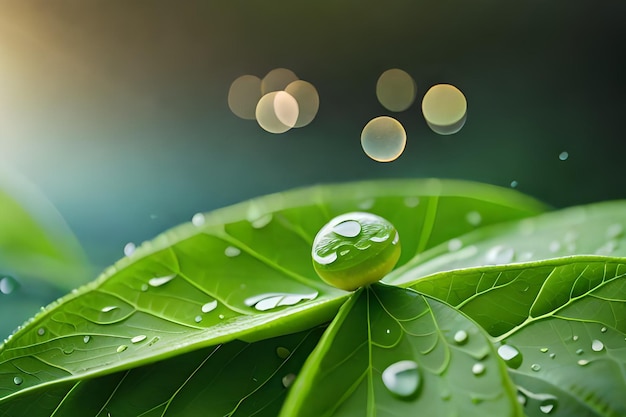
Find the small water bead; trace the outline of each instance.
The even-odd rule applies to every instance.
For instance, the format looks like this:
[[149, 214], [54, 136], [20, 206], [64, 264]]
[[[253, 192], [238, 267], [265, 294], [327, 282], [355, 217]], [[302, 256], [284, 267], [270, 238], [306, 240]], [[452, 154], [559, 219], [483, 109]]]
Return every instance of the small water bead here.
[[144, 283], [143, 285], [142, 283], [141, 290], [142, 292], [146, 292], [149, 288], [149, 285]]
[[19, 386], [20, 385], [23, 383], [23, 378], [19, 376], [15, 376], [13, 379], [13, 382], [14, 384]]
[[484, 374], [486, 369], [484, 364], [479, 362], [477, 363], [475, 363], [472, 367], [472, 373], [477, 376]]
[[554, 353], [550, 353], [549, 356], [552, 360], [553, 359], [556, 357], [556, 354]]
[[278, 358], [282, 359], [286, 359], [290, 356], [291, 352], [286, 348], [281, 346], [282, 347], [277, 347], [276, 352]]
[[123, 251], [125, 256], [130, 256], [134, 253], [136, 249], [136, 245], [132, 242], [129, 242], [124, 246]]
[[462, 330], [458, 330], [454, 335], [454, 342], [460, 345], [467, 343], [469, 337], [466, 331]]
[[578, 335], [573, 335], [572, 338], [573, 341], [578, 341], [579, 337]]
[[527, 396], [522, 393], [523, 392], [518, 391], [517, 394], [517, 399], [518, 403], [524, 406], [527, 404], [528, 398]]
[[514, 258], [515, 253], [513, 248], [507, 247], [500, 245], [498, 245], [493, 247], [487, 252], [486, 256], [486, 260], [487, 264], [492, 264], [496, 265], [505, 264], [512, 262]]
[[481, 224], [482, 220], [482, 216], [479, 212], [475, 211], [471, 211], [466, 214], [466, 220], [470, 225], [474, 226], [478, 226]]
[[155, 336], [149, 341], [148, 346], [151, 346], [158, 342], [160, 339], [160, 337], [159, 336]]
[[607, 327], [604, 327], [604, 326], [600, 329], [601, 333], [606, 333], [607, 331]]
[[558, 403], [558, 400], [554, 397], [549, 397], [542, 400], [539, 406], [540, 411], [545, 414], [549, 414], [553, 412], [556, 408]]
[[205, 217], [203, 213], [198, 213], [194, 214], [191, 221], [194, 226], [199, 227], [205, 224]]
[[584, 359], [582, 359], [577, 361], [577, 364], [581, 366], [585, 366], [589, 364], [589, 361]]
[[559, 159], [562, 161], [564, 161], [568, 159], [569, 157], [569, 153], [566, 151], [564, 151], [559, 154]]
[[218, 305], [218, 304], [217, 300], [214, 300], [205, 304], [201, 307], [201, 311], [204, 313], [208, 313], [216, 309]]
[[600, 352], [600, 351], [604, 350], [605, 347], [602, 341], [595, 339], [594, 339], [591, 346], [592, 350], [596, 352]]
[[369, 121], [363, 129], [361, 135], [361, 143], [363, 150], [368, 157], [378, 162], [390, 162], [396, 160], [403, 152], [405, 148], [407, 139], [405, 130], [401, 123], [395, 119], [387, 116], [380, 116]]
[[511, 180], [510, 187], [513, 188], [517, 188], [518, 184], [518, 181], [514, 180], [512, 182]]
[[285, 375], [282, 379], [282, 383], [285, 388], [289, 388], [292, 385], [296, 378], [296, 375], [292, 373]]
[[91, 337], [89, 335], [85, 335], [83, 338], [83, 341], [86, 345], [91, 339]]
[[121, 345], [119, 346], [118, 346], [116, 350], [118, 352], [116, 353], [121, 353], [125, 351], [126, 349], [127, 351], [128, 346], [126, 345]]
[[272, 221], [273, 217], [274, 216], [270, 213], [269, 213], [255, 219], [250, 222], [253, 228], [257, 229], [261, 229], [267, 226]]
[[506, 364], [509, 368], [516, 369], [520, 367], [523, 361], [523, 357], [520, 351], [516, 347], [506, 344], [502, 344], [504, 345], [499, 346], [497, 352], [500, 357], [504, 360]]
[[580, 348], [576, 350], [575, 353], [577, 355], [582, 355], [584, 352], [584, 350]]
[[200, 323], [203, 319], [202, 316], [198, 315], [194, 318], [194, 320], [196, 323]]
[[309, 294], [276, 293], [267, 293], [249, 297], [244, 300], [244, 304], [249, 307], [253, 307], [259, 311], [266, 311], [277, 307], [294, 305], [305, 300], [313, 300], [318, 296], [318, 292], [314, 292]]
[[545, 347], [541, 348], [540, 347], [540, 352], [545, 353], [547, 353], [549, 350], [549, 348]]
[[176, 277], [176, 274], [172, 274], [170, 275], [164, 276], [151, 278], [148, 282], [149, 285], [153, 287], [159, 287], [164, 285], [168, 283]]
[[224, 252], [227, 257], [235, 257], [241, 254], [241, 250], [238, 248], [233, 246], [229, 246], [227, 247], [226, 247]]
[[536, 363], [533, 363], [530, 368], [534, 371], [537, 372], [541, 370], [541, 365]]
[[145, 335], [137, 335], [131, 339], [131, 343], [135, 344], [138, 343], [139, 343], [147, 339], [147, 336]]
[[119, 308], [116, 306], [106, 306], [101, 309], [101, 312], [106, 313], [107, 313]]
[[421, 380], [417, 363], [410, 360], [402, 360], [387, 367], [382, 374], [382, 381], [386, 388], [393, 394], [405, 398], [413, 396], [418, 390]]
[[0, 278], [0, 293], [6, 295], [8, 295], [12, 293], [15, 289], [19, 287], [19, 283], [13, 277], [9, 276], [4, 276]]
[[226, 317], [222, 314], [219, 314], [218, 317], [219, 319], [223, 319]]
[[46, 335], [45, 334], [46, 330], [44, 328], [40, 328], [37, 330], [37, 334], [40, 336]]
[[462, 241], [459, 239], [451, 239], [448, 243], [448, 249], [451, 253], [452, 252], [459, 250], [463, 245]]

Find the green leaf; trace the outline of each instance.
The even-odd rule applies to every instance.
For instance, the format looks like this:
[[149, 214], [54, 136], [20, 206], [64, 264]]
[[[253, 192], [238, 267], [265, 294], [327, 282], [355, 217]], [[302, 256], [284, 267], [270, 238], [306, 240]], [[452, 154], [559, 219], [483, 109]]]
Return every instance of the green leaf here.
[[[48, 307], [0, 348], [0, 373], [5, 401], [37, 386], [77, 378], [98, 376], [150, 363], [205, 347], [238, 339], [254, 341], [307, 329], [330, 320], [349, 294], [326, 285], [314, 273], [310, 254], [312, 240], [319, 228], [333, 217], [346, 211], [367, 210], [393, 221], [401, 236], [405, 262], [415, 254], [483, 224], [526, 217], [542, 211], [545, 206], [511, 190], [457, 181], [421, 180], [378, 181], [317, 187], [273, 195], [194, 217], [194, 223], [177, 227], [144, 244], [132, 254], [104, 272], [100, 278]], [[17, 374], [23, 374], [23, 384], [16, 385], [11, 382]]]
[[91, 272], [84, 254], [77, 240], [63, 219], [54, 207], [35, 186], [14, 172], [0, 169], [0, 238], [0, 274], [10, 274], [21, 281], [34, 284], [39, 280], [43, 280], [61, 289], [69, 290], [83, 284], [91, 278]]
[[0, 416], [23, 417], [52, 416], [57, 417], [94, 416], [98, 417], [119, 416], [163, 417], [168, 416], [184, 417], [207, 416], [242, 416], [273, 417], [278, 414], [288, 388], [304, 362], [317, 343], [324, 329], [319, 327], [311, 330], [249, 344], [239, 341], [201, 349], [152, 364], [95, 378], [61, 383], [51, 389], [41, 388], [30, 391], [11, 402], [0, 404]]
[[385, 282], [397, 285], [405, 285], [423, 277], [439, 272], [485, 265], [507, 264], [540, 260], [577, 255], [626, 256], [626, 201], [613, 201], [569, 208], [520, 220], [484, 227], [464, 235], [457, 235], [448, 241], [417, 256], [402, 268], [397, 269], [385, 278]]
[[500, 341], [518, 350], [523, 358], [511, 371], [514, 380], [520, 387], [520, 394], [526, 405], [526, 413], [531, 416], [547, 414], [562, 416], [581, 415], [614, 417], [626, 415], [626, 402], [623, 397], [626, 387], [626, 258], [612, 258], [593, 256], [577, 256], [526, 264], [495, 266], [445, 272], [418, 281], [410, 287], [445, 301], [466, 314]]
[[445, 304], [409, 290], [375, 284], [357, 291], [342, 308], [317, 347], [306, 362], [283, 408], [281, 416], [398, 416], [418, 413], [426, 415], [503, 416], [522, 415], [515, 398], [515, 390], [489, 339], [483, 331], [464, 316]]

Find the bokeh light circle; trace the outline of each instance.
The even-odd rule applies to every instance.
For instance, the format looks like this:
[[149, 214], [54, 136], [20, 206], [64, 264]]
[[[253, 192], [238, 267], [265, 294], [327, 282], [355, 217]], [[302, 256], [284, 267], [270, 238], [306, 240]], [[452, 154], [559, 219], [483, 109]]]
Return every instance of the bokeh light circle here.
[[299, 111], [298, 104], [295, 98], [285, 91], [275, 91], [267, 94], [262, 97], [257, 104], [255, 113], [258, 124], [266, 131], [277, 134], [285, 132], [294, 127], [298, 118]]
[[414, 101], [416, 96], [417, 90], [416, 84], [413, 78], [406, 72], [400, 69], [395, 68], [384, 71], [378, 79], [376, 86], [376, 94], [379, 101], [384, 107], [390, 111], [396, 112], [400, 112], [409, 108]]
[[298, 80], [299, 78], [294, 72], [288, 69], [284, 68], [277, 68], [268, 72], [262, 80], [261, 83], [261, 91], [263, 95], [267, 94], [274, 91], [281, 91], [285, 89], [288, 85], [294, 81]]
[[406, 133], [404, 128], [400, 122], [393, 118], [388, 116], [380, 116], [369, 121], [361, 132], [361, 144], [364, 151], [371, 159], [380, 162], [391, 162], [398, 158], [404, 150], [406, 145]]
[[251, 75], [243, 75], [234, 80], [230, 87], [228, 95], [228, 103], [229, 107], [234, 114], [242, 119], [251, 120], [255, 120], [255, 112], [257, 104], [261, 97], [261, 78]]
[[294, 127], [299, 128], [310, 124], [317, 114], [319, 107], [319, 96], [317, 91], [311, 83], [301, 80], [297, 80], [290, 83], [285, 89], [285, 91], [295, 98], [298, 104], [299, 114]]
[[430, 88], [424, 96], [422, 103], [422, 111], [425, 119], [430, 128], [436, 133], [443, 135], [448, 135], [456, 133], [464, 126], [467, 114], [467, 102], [465, 97], [461, 91], [455, 86], [448, 84], [439, 84]]

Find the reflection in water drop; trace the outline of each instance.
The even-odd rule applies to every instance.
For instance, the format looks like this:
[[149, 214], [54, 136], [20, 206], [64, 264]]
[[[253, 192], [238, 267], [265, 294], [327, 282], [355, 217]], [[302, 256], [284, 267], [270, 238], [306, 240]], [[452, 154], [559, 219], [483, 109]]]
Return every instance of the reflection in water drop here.
[[198, 213], [194, 214], [191, 221], [194, 226], [199, 227], [205, 224], [205, 217], [203, 213]]
[[313, 251], [312, 254], [314, 261], [321, 265], [327, 265], [331, 264], [337, 260], [338, 256], [337, 252], [332, 252], [329, 254], [325, 256], [319, 256], [316, 251]]
[[369, 121], [363, 129], [361, 135], [361, 144], [364, 151], [370, 158], [378, 162], [391, 162], [398, 158], [404, 150], [406, 145], [406, 133], [401, 123], [395, 119], [387, 116], [380, 116]]
[[410, 397], [416, 393], [419, 387], [420, 381], [420, 377], [417, 363], [410, 360], [404, 360], [395, 363], [386, 368], [382, 374], [382, 379], [385, 386], [391, 393], [401, 397]]
[[390, 111], [396, 112], [400, 112], [409, 108], [415, 99], [417, 91], [416, 84], [413, 78], [406, 72], [402, 70], [394, 68], [383, 72], [377, 81], [376, 88], [376, 95], [380, 104]]
[[605, 347], [602, 341], [595, 339], [592, 342], [592, 346], [591, 346], [593, 351], [598, 352], [599, 352], [605, 349], [603, 348]]
[[348, 220], [341, 222], [333, 227], [333, 232], [341, 236], [350, 238], [355, 237], [359, 235], [361, 231], [361, 226], [359, 222], [354, 220]]
[[153, 287], [159, 287], [166, 284], [176, 277], [176, 274], [174, 274], [170, 275], [151, 278], [148, 282], [149, 285]]
[[282, 379], [282, 383], [285, 388], [289, 388], [292, 385], [296, 378], [296, 375], [292, 373], [285, 375]]
[[422, 111], [425, 119], [429, 127], [436, 133], [443, 135], [448, 135], [456, 133], [463, 127], [466, 121], [467, 113], [467, 102], [465, 97], [461, 91], [454, 86], [447, 84], [440, 84], [432, 87], [427, 91], [422, 100]]
[[137, 335], [131, 339], [131, 343], [135, 344], [143, 341], [147, 339], [147, 336], [145, 335]]
[[479, 362], [476, 362], [472, 367], [472, 373], [477, 376], [484, 374], [486, 369], [484, 364]]
[[261, 92], [261, 82], [260, 78], [252, 75], [244, 75], [234, 80], [230, 87], [228, 95], [228, 104], [231, 111], [237, 116], [243, 119], [250, 120], [254, 120], [256, 106], [262, 95]]
[[285, 89], [286, 92], [294, 97], [297, 102], [299, 111], [294, 127], [297, 128], [303, 127], [311, 123], [317, 114], [319, 107], [319, 96], [316, 89], [311, 83], [300, 80], [291, 82]]
[[130, 256], [134, 253], [136, 249], [136, 245], [132, 242], [128, 242], [124, 247], [123, 251], [125, 256]]
[[4, 276], [0, 278], [0, 293], [3, 294], [8, 295], [12, 293], [19, 285], [18, 283], [13, 277], [9, 276]]
[[454, 338], [455, 343], [456, 343], [460, 345], [465, 344], [468, 340], [468, 336], [467, 332], [463, 330], [460, 330], [455, 333]]
[[213, 301], [207, 303], [202, 306], [201, 309], [203, 313], [208, 313], [212, 311], [217, 308], [218, 303], [217, 300], [213, 300]]
[[509, 368], [516, 369], [520, 367], [523, 361], [523, 357], [520, 351], [516, 347], [506, 344], [504, 344], [498, 347], [497, 354], [504, 360], [506, 364]]

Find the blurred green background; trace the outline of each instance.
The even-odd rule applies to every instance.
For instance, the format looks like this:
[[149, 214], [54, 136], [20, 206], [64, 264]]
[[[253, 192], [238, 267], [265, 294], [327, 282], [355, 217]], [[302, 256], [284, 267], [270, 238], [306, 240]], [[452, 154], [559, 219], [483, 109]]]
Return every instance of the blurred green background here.
[[[518, 189], [558, 207], [626, 197], [624, 120], [626, 112], [625, 47], [626, 35], [626, 4], [622, 1], [443, 1], [252, 1], [0, 0], [0, 165], [28, 179], [52, 203], [78, 239], [92, 267], [82, 282], [92, 280], [101, 269], [121, 257], [126, 242], [141, 242], [174, 225], [189, 220], [192, 215], [260, 195], [311, 184], [388, 177], [439, 177], [475, 180], [505, 186], [516, 180]], [[227, 107], [229, 83], [242, 74], [262, 76], [277, 66], [288, 68], [317, 87], [321, 101], [318, 115], [311, 125], [276, 136], [263, 131], [255, 122], [238, 119]], [[468, 99], [467, 125], [456, 135], [440, 136], [429, 130], [421, 114], [420, 101], [427, 89], [438, 82], [456, 85]], [[369, 120], [381, 114], [396, 117], [407, 130], [408, 142], [403, 155], [392, 164], [371, 161], [360, 148], [360, 131]], [[65, 290], [25, 283], [15, 293], [0, 297], [1, 334], [7, 332]], [[417, 102], [406, 112], [391, 114], [376, 101], [375, 84], [381, 72], [398, 67], [412, 75], [418, 86]], [[562, 151], [570, 153], [566, 161], [558, 159]]]

